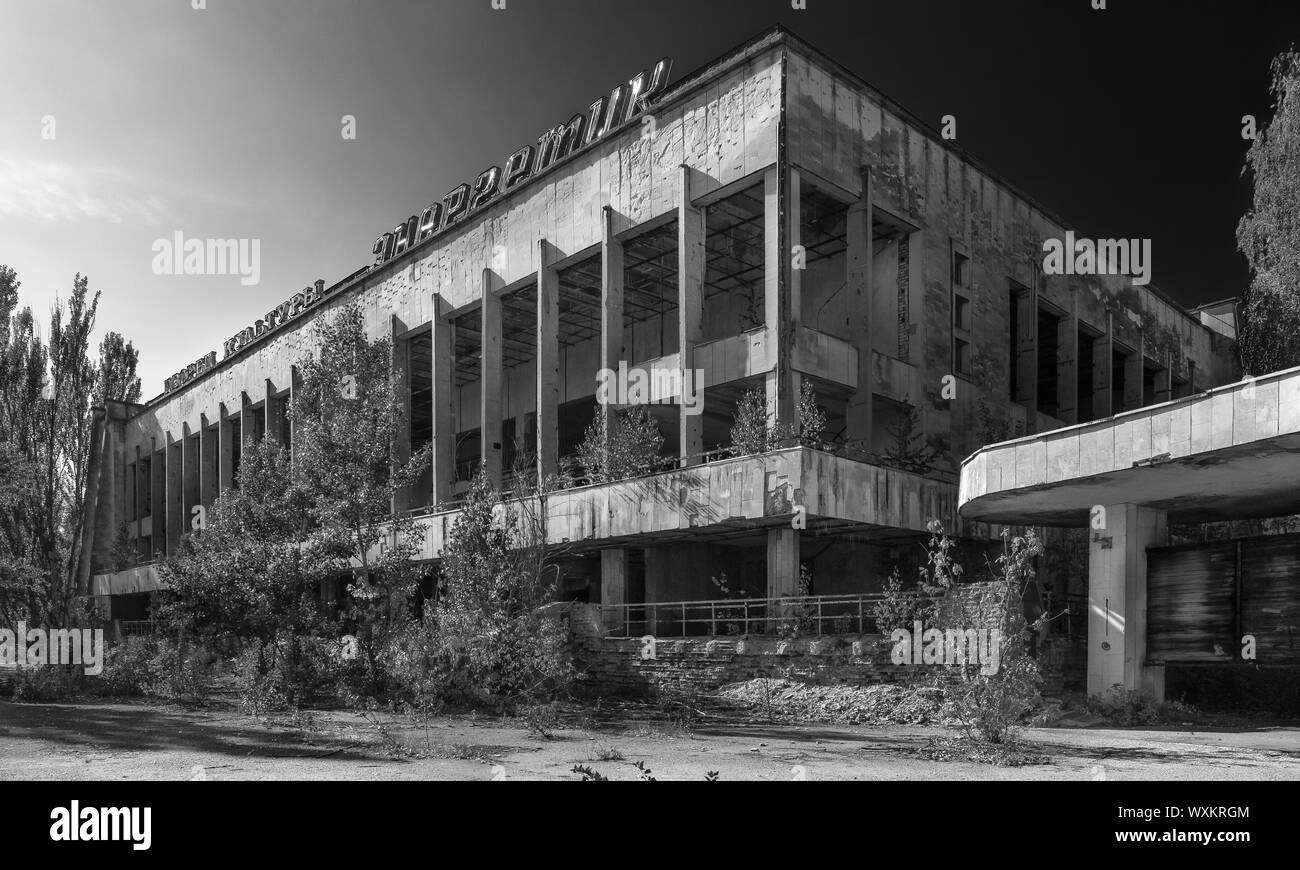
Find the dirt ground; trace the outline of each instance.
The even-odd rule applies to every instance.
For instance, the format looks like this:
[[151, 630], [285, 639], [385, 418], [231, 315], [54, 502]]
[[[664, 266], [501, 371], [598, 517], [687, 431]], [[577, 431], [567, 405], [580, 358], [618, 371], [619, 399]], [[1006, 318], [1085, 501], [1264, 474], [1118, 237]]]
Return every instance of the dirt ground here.
[[353, 712], [316, 711], [294, 717], [249, 718], [226, 706], [192, 710], [157, 703], [89, 702], [36, 704], [0, 702], [0, 780], [270, 780], [416, 779], [421, 780], [579, 780], [574, 764], [590, 766], [611, 780], [637, 780], [639, 761], [659, 780], [703, 780], [708, 771], [717, 771], [720, 780], [895, 780], [900, 779], [1015, 780], [1300, 780], [1300, 726], [1193, 730], [1056, 727], [1025, 729], [1023, 738], [1049, 757], [1046, 764], [1006, 768], [960, 761], [931, 761], [916, 755], [930, 740], [952, 733], [941, 727], [768, 724], [713, 717], [685, 726], [643, 715], [636, 707], [568, 711], [547, 740], [516, 722], [478, 716], [443, 716], [418, 729], [409, 719], [387, 715], [369, 720]]

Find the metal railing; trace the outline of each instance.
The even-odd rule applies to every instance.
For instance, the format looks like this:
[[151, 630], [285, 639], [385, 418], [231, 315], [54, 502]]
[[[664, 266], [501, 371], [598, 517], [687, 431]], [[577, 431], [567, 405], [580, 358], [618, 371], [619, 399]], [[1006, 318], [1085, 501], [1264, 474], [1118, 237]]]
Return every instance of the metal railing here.
[[122, 639], [132, 636], [146, 636], [156, 633], [156, 623], [151, 620], [120, 620], [118, 623], [118, 631]]
[[774, 598], [741, 598], [708, 600], [599, 605], [602, 626], [610, 637], [634, 637], [653, 635], [657, 637], [735, 636], [794, 632], [800, 635], [851, 634], [875, 634], [874, 604], [884, 597], [879, 594], [857, 594]]

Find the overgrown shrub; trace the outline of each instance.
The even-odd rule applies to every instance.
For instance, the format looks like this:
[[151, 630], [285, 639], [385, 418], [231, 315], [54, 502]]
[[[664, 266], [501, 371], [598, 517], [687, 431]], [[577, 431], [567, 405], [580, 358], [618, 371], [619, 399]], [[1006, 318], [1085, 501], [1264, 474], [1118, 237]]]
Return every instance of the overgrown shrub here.
[[208, 696], [215, 671], [212, 653], [205, 646], [194, 644], [181, 644], [169, 637], [133, 636], [110, 648], [106, 654], [103, 671], [100, 675], [86, 678], [87, 689], [99, 695], [119, 697], [151, 696], [188, 703], [200, 703]]
[[1109, 723], [1124, 726], [1131, 726], [1203, 721], [1204, 717], [1195, 707], [1178, 701], [1157, 702], [1152, 695], [1136, 690], [1126, 689], [1117, 683], [1103, 696], [1094, 695], [1089, 697], [1086, 704], [1088, 711], [1105, 719]]
[[944, 598], [936, 604], [933, 619], [953, 628], [982, 630], [991, 633], [990, 648], [1000, 635], [996, 669], [984, 663], [961, 662], [934, 668], [930, 678], [945, 691], [944, 715], [956, 719], [969, 741], [990, 745], [1004, 744], [1013, 738], [1014, 729], [1041, 701], [1041, 677], [1030, 647], [1033, 634], [1042, 627], [1042, 620], [1032, 626], [1025, 624], [1021, 603], [1029, 584], [1035, 582], [1033, 560], [1042, 554], [1043, 545], [1032, 529], [1022, 536], [1012, 536], [1008, 530], [1003, 530], [1004, 550], [993, 569], [994, 582], [958, 585], [963, 569], [948, 554], [954, 544], [937, 521], [932, 522], [928, 564], [921, 568], [922, 586], [929, 592], [942, 592]]
[[250, 641], [235, 660], [235, 681], [241, 708], [250, 715], [297, 709], [312, 698], [332, 689], [338, 673], [327, 642], [317, 637], [298, 637], [286, 634], [272, 642]]
[[76, 694], [81, 673], [81, 666], [46, 665], [20, 668], [13, 674], [11, 686], [13, 700], [21, 702], [37, 703], [67, 700]]
[[894, 629], [903, 628], [910, 631], [916, 620], [924, 622], [930, 618], [933, 611], [933, 605], [929, 597], [918, 582], [911, 586], [905, 586], [899, 571], [895, 567], [883, 586], [882, 597], [873, 604], [872, 610], [877, 630], [880, 634], [888, 636]]

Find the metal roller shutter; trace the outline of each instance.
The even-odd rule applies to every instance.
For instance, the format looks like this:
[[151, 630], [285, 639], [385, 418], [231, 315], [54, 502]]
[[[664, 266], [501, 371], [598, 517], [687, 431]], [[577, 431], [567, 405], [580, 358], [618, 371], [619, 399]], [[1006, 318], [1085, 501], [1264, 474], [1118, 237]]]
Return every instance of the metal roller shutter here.
[[1242, 541], [1241, 633], [1256, 637], [1256, 661], [1262, 664], [1300, 664], [1300, 536], [1286, 535]]
[[1231, 661], [1239, 646], [1236, 630], [1236, 542], [1228, 542], [1169, 548], [1148, 549], [1147, 662], [1204, 661]]

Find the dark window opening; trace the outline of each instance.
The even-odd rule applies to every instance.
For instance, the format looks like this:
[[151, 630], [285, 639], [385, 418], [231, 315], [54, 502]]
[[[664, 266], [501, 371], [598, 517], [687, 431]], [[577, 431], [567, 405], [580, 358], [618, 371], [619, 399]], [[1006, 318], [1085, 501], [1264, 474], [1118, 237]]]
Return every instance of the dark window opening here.
[[242, 441], [242, 421], [239, 417], [230, 421], [231, 443], [231, 474], [232, 486], [238, 486]]
[[1144, 365], [1143, 372], [1143, 380], [1142, 403], [1144, 407], [1157, 403], [1157, 392], [1159, 388], [1159, 378], [1160, 370], [1156, 368]]
[[952, 273], [951, 278], [953, 286], [958, 287], [968, 287], [969, 257], [954, 250], [952, 257]]
[[1081, 329], [1078, 333], [1078, 346], [1076, 372], [1077, 396], [1076, 422], [1085, 422], [1094, 419], [1094, 344], [1095, 338]]
[[140, 499], [140, 517], [149, 517], [152, 513], [152, 501], [150, 489], [152, 466], [151, 459], [141, 459], [140, 485], [142, 492]]
[[1039, 309], [1038, 314], [1037, 367], [1037, 412], [1054, 417], [1058, 415], [1058, 360], [1059, 354], [1058, 317], [1049, 312]]
[[1112, 414], [1118, 414], [1125, 410], [1124, 398], [1126, 390], [1126, 367], [1127, 355], [1120, 351], [1112, 351]]
[[1013, 288], [1009, 294], [1009, 397], [1011, 401], [1017, 401], [1019, 394], [1019, 333], [1020, 329], [1019, 314], [1019, 293]]

